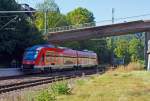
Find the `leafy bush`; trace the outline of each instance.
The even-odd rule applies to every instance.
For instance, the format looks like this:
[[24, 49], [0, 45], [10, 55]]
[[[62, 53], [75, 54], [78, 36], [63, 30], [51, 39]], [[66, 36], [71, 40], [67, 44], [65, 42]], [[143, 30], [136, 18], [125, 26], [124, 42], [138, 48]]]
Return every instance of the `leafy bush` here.
[[128, 64], [127, 69], [132, 70], [143, 70], [144, 69], [144, 65], [138, 62], [135, 62]]
[[42, 91], [36, 96], [35, 101], [56, 101], [56, 100], [55, 96], [50, 93], [49, 92], [48, 90], [44, 90]]
[[59, 83], [55, 83], [55, 84], [51, 86], [52, 92], [55, 94], [70, 94], [71, 92], [71, 86], [70, 88], [67, 82], [57, 82]]
[[138, 64], [139, 63], [145, 67], [146, 67], [145, 62], [144, 60], [138, 60]]
[[128, 71], [126, 72], [130, 71], [143, 70], [144, 70], [144, 65], [138, 62], [133, 62], [131, 63], [130, 63], [126, 66], [120, 66], [114, 71], [117, 71], [122, 72], [120, 71], [124, 72], [122, 71]]

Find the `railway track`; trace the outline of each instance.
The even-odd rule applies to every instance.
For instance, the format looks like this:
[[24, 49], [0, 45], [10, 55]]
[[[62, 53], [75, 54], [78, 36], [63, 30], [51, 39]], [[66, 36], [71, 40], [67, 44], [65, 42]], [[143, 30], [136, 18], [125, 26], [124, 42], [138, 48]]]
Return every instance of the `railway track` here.
[[[80, 77], [83, 75], [87, 76], [85, 75], [91, 75], [97, 73], [97, 70], [91, 71], [90, 69], [89, 71], [83, 72], [79, 71], [73, 74], [60, 75], [58, 76], [59, 75], [55, 76], [49, 77], [41, 79], [28, 81], [17, 83], [2, 85], [0, 85], [0, 94], [6, 93], [11, 91], [20, 90], [26, 88], [40, 85], [45, 84], [46, 84], [58, 81], [65, 80], [73, 78]], [[102, 73], [101, 71], [100, 73]]]
[[35, 86], [39, 85], [46, 84], [58, 81], [66, 79], [64, 80], [68, 79], [73, 78], [76, 76], [68, 75], [63, 77], [62, 76], [54, 77], [47, 78], [45, 79], [35, 80], [27, 82], [23, 82], [19, 83], [11, 84], [0, 86], [0, 94], [12, 91], [20, 89], [22, 89]]

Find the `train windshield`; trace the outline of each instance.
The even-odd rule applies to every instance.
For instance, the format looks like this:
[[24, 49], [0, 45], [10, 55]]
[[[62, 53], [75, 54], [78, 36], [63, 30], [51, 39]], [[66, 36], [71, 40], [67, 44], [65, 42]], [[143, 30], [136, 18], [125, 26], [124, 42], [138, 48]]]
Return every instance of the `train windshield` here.
[[25, 52], [24, 56], [24, 60], [35, 60], [37, 58], [38, 52], [39, 51], [29, 51]]

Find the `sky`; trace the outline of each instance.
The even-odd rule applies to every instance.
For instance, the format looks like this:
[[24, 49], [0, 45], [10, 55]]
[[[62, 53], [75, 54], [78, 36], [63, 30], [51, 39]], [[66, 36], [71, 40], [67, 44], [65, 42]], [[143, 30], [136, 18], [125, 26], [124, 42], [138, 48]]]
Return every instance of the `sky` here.
[[[116, 9], [115, 10], [115, 14], [114, 12], [115, 18], [119, 18], [133, 16], [146, 14], [150, 14], [150, 0], [55, 0], [55, 1], [58, 5], [60, 9], [61, 13], [66, 14], [74, 9], [78, 7], [82, 7], [86, 8], [92, 12], [93, 12], [95, 19], [96, 22], [99, 22], [105, 20], [110, 20], [112, 17], [112, 8]], [[28, 3], [30, 6], [35, 7], [36, 4], [43, 1], [44, 0], [18, 0], [19, 2], [24, 3]], [[124, 21], [132, 20], [149, 19], [150, 19], [150, 15], [148, 16], [137, 17], [130, 19], [125, 19]]]

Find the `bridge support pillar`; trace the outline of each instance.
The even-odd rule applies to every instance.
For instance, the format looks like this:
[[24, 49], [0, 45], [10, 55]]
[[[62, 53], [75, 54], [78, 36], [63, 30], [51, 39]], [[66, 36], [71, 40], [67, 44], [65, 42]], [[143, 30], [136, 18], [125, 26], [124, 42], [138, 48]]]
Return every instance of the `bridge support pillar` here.
[[147, 68], [148, 71], [150, 71], [150, 32], [145, 32], [145, 47], [144, 51], [145, 55], [145, 64]]

